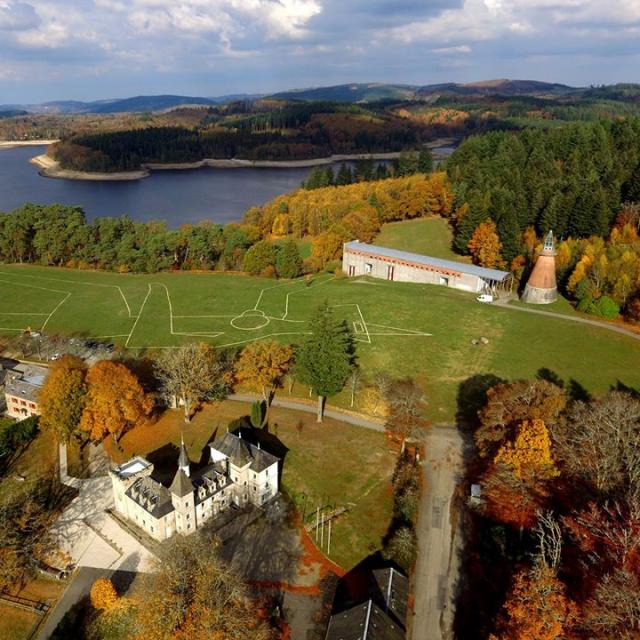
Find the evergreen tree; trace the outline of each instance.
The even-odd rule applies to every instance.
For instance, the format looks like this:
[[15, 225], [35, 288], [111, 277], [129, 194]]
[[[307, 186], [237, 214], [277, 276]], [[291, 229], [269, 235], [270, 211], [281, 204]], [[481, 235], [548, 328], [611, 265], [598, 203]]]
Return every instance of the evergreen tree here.
[[422, 173], [432, 173], [434, 165], [433, 160], [433, 156], [431, 150], [427, 148], [423, 148], [419, 153], [417, 163], [417, 172]]
[[340, 166], [338, 173], [335, 179], [335, 185], [340, 186], [351, 184], [353, 181], [353, 174], [350, 166], [343, 162]]
[[355, 346], [352, 334], [346, 322], [335, 317], [326, 300], [316, 311], [310, 321], [311, 334], [302, 345], [297, 357], [296, 364], [300, 380], [309, 386], [318, 397], [317, 421], [322, 423], [325, 397], [338, 393], [344, 386], [355, 363]]

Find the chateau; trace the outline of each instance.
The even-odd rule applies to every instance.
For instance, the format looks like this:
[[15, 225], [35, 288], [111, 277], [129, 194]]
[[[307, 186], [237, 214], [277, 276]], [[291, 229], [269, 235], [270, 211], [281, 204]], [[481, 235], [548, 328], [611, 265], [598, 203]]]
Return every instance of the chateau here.
[[116, 511], [155, 539], [160, 541], [170, 538], [174, 533], [189, 534], [202, 527], [205, 523], [233, 505], [240, 507], [250, 504], [261, 507], [278, 493], [279, 475], [279, 459], [267, 452], [243, 439], [241, 434], [227, 433], [208, 445], [210, 452], [210, 463], [203, 468], [192, 471], [184, 442], [181, 443], [177, 472], [168, 488], [153, 478], [154, 464], [138, 456], [110, 470]]

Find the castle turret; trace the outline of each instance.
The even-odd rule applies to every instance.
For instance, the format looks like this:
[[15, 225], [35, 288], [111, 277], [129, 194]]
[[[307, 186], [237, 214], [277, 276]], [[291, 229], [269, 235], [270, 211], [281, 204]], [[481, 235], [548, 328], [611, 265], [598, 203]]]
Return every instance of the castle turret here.
[[190, 477], [190, 463], [187, 452], [184, 442], [183, 435], [181, 435], [181, 443], [179, 459], [178, 464], [179, 470], [183, 470], [187, 477]]
[[180, 533], [189, 533], [196, 529], [196, 518], [194, 498], [194, 487], [189, 477], [190, 473], [190, 465], [183, 438], [181, 440], [180, 454], [178, 464], [178, 469], [169, 488], [172, 503], [175, 510], [176, 518], [176, 531]]
[[553, 231], [549, 231], [546, 237], [543, 248], [536, 261], [521, 298], [522, 301], [531, 304], [548, 304], [554, 302], [557, 298], [557, 289], [555, 259], [556, 253], [554, 245]]

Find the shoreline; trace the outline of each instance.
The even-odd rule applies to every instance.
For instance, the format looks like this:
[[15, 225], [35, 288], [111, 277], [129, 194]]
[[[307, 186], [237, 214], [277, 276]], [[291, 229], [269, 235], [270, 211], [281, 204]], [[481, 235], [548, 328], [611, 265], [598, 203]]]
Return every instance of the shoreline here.
[[20, 147], [39, 146], [48, 146], [55, 143], [60, 141], [57, 139], [47, 139], [43, 140], [14, 141], [0, 140], [0, 150], [9, 149]]
[[[310, 168], [331, 165], [336, 163], [370, 159], [374, 161], [394, 160], [400, 157], [401, 152], [383, 152], [367, 154], [334, 154], [328, 157], [297, 160], [276, 161], [272, 160], [251, 160], [235, 158], [227, 159], [220, 159], [208, 158], [198, 161], [181, 163], [143, 163], [139, 169], [120, 172], [87, 172], [64, 169], [60, 167], [59, 162], [50, 157], [46, 153], [31, 158], [30, 162], [38, 167], [40, 176], [57, 179], [96, 181], [128, 181], [144, 179], [150, 176], [153, 171], [173, 171], [190, 170], [206, 168], [219, 169], [263, 168], [291, 169], [296, 168]], [[439, 139], [425, 145], [434, 152], [434, 159], [437, 161], [449, 154], [438, 154], [438, 149], [448, 146], [452, 141], [448, 139]], [[42, 145], [52, 141], [31, 142], [25, 142], [23, 146], [32, 145]]]

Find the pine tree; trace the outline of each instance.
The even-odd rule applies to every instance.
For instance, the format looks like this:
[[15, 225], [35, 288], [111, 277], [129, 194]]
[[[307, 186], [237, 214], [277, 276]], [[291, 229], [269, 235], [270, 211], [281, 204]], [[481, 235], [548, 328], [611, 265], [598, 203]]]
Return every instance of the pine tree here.
[[310, 322], [311, 334], [302, 345], [298, 354], [296, 363], [301, 381], [309, 386], [318, 397], [318, 406], [317, 421], [322, 423], [325, 398], [341, 391], [345, 384], [355, 363], [355, 347], [353, 337], [346, 322], [335, 317], [326, 301], [315, 313]]

